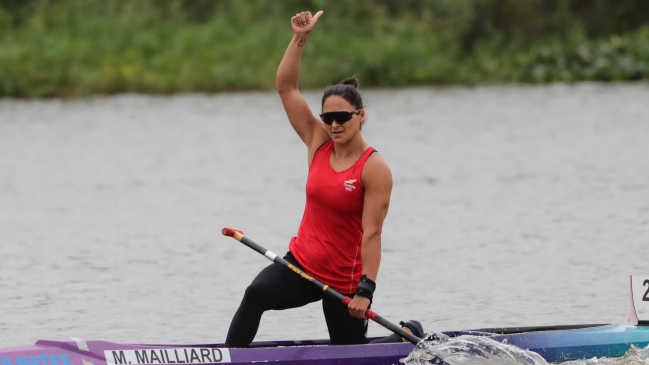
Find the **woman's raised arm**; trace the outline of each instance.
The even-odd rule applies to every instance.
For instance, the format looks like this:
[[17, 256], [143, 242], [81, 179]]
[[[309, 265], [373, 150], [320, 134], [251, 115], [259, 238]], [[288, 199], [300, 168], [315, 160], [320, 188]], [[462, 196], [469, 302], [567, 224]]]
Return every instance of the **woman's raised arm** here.
[[329, 137], [323, 124], [313, 113], [298, 89], [298, 83], [300, 68], [300, 60], [309, 35], [323, 12], [319, 11], [312, 17], [310, 12], [297, 13], [291, 20], [291, 25], [295, 33], [278, 68], [276, 79], [276, 87], [289, 120], [293, 128], [308, 148], [309, 152], [309, 164], [315, 150], [330, 138]]

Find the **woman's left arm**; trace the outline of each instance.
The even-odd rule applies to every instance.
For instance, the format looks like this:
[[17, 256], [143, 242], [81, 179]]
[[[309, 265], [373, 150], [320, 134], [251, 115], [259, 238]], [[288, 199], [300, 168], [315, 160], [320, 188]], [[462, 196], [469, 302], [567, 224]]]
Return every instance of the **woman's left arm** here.
[[[363, 235], [361, 243], [361, 257], [364, 275], [369, 279], [375, 282], [377, 278], [381, 257], [381, 236], [383, 224], [388, 212], [393, 182], [391, 172], [387, 163], [375, 152], [366, 162], [361, 176], [364, 189], [364, 203], [362, 221]], [[365, 318], [365, 312], [370, 303], [370, 299], [356, 294], [348, 306], [352, 316], [358, 318]]]

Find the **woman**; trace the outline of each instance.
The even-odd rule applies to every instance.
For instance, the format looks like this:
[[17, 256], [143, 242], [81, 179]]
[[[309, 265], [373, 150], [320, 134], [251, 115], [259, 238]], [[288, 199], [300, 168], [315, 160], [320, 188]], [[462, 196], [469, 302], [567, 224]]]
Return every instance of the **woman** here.
[[308, 172], [305, 210], [297, 235], [292, 238], [285, 259], [339, 292], [353, 298], [346, 307], [282, 265], [273, 263], [261, 271], [246, 290], [243, 300], [232, 321], [226, 340], [227, 347], [246, 347], [254, 340], [263, 311], [295, 308], [321, 300], [329, 334], [332, 344], [358, 344], [367, 342], [367, 320], [364, 314], [371, 304], [381, 257], [381, 230], [388, 211], [393, 181], [390, 169], [378, 153], [364, 141], [361, 131], [366, 115], [355, 79], [348, 79], [325, 90], [322, 100], [322, 112], [319, 118], [314, 116], [298, 89], [298, 80], [301, 56], [310, 34], [323, 12], [313, 15], [309, 12], [298, 13], [291, 20], [294, 35], [277, 70], [276, 87], [290, 123], [307, 148]]

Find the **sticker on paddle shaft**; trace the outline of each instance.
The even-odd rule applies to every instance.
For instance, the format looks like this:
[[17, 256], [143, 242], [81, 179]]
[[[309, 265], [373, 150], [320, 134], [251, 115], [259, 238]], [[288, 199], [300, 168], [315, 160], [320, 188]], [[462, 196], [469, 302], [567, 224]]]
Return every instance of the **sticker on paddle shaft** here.
[[649, 275], [631, 275], [630, 279], [631, 283], [630, 292], [629, 315], [629, 321], [638, 325], [649, 325]]

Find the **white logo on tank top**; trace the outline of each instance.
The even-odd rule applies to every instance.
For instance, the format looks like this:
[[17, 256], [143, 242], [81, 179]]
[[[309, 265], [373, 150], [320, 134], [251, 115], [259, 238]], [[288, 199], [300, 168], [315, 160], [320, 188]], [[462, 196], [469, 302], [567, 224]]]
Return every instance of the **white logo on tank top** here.
[[351, 179], [353, 180], [348, 180], [344, 181], [344, 185], [345, 189], [346, 190], [351, 192], [352, 191], [356, 188], [353, 184], [358, 180], [356, 179]]

